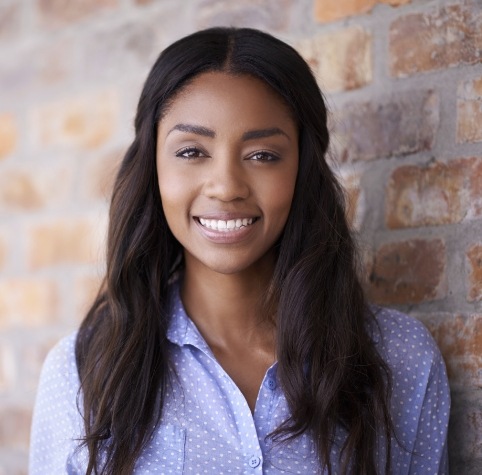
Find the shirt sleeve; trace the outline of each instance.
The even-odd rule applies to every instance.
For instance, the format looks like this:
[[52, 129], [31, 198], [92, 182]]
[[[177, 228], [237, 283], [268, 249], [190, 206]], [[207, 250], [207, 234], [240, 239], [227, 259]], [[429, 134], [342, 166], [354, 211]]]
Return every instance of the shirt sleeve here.
[[77, 408], [77, 396], [79, 385], [75, 357], [75, 334], [61, 340], [49, 353], [42, 368], [34, 409], [31, 432], [29, 462], [29, 475], [62, 474], [76, 475], [82, 473], [75, 466], [73, 456], [79, 444], [78, 440], [82, 432], [82, 419]]
[[450, 404], [450, 394], [445, 365], [438, 349], [435, 350], [435, 357], [431, 369], [418, 421], [416, 436], [411, 460], [410, 475], [416, 475], [429, 474], [448, 475], [448, 461], [447, 438]]

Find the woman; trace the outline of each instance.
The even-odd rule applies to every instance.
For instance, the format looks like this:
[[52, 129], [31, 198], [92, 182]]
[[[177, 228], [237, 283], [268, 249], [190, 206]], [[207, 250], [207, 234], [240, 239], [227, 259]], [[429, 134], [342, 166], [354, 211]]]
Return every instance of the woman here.
[[290, 46], [257, 30], [216, 28], [195, 33], [171, 45], [160, 56], [146, 80], [137, 109], [134, 140], [123, 161], [115, 183], [110, 212], [106, 278], [98, 296], [77, 333], [62, 341], [50, 354], [44, 366], [34, 415], [30, 473], [142, 474], [147, 473], [294, 473], [365, 474], [446, 473], [446, 437], [449, 397], [444, 365], [436, 346], [422, 325], [400, 313], [368, 307], [357, 277], [355, 248], [345, 217], [342, 192], [324, 158], [329, 142], [324, 101], [308, 66]]

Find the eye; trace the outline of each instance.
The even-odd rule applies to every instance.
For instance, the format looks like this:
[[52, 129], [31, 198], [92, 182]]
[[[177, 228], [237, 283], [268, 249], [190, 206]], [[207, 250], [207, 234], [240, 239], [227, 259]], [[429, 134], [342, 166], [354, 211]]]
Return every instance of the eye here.
[[263, 162], [271, 161], [275, 161], [279, 160], [279, 156], [273, 153], [268, 151], [262, 150], [263, 151], [258, 151], [252, 154], [247, 157], [248, 160], [253, 160]]
[[195, 147], [189, 146], [191, 147], [186, 147], [176, 152], [174, 156], [185, 159], [193, 159], [205, 157], [207, 156], [203, 151], [196, 147]]

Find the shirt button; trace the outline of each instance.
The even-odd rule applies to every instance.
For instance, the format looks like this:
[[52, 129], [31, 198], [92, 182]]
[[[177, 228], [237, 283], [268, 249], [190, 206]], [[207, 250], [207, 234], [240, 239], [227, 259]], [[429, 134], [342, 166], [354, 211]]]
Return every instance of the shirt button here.
[[274, 390], [276, 387], [276, 380], [272, 378], [268, 378], [265, 383], [266, 387], [271, 390]]
[[251, 468], [255, 468], [259, 466], [261, 461], [259, 457], [255, 456], [252, 456], [249, 460], [249, 465]]

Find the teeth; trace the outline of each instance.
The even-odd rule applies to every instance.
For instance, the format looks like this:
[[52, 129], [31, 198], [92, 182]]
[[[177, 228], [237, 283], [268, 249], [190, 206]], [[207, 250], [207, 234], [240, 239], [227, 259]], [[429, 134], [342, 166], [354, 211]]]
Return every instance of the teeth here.
[[253, 224], [253, 218], [233, 219], [228, 221], [211, 219], [199, 218], [200, 223], [205, 227], [215, 230], [226, 232], [233, 230], [237, 230], [241, 228]]

